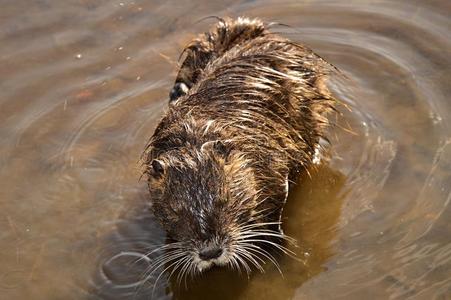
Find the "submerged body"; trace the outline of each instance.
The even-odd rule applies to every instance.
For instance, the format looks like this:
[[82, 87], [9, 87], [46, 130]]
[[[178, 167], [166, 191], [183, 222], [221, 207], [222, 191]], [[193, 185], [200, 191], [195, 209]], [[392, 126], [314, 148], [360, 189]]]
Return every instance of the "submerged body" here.
[[209, 32], [196, 38], [184, 51], [186, 55], [171, 92], [169, 108], [157, 127], [146, 151], [146, 169], [153, 210], [173, 242], [165, 247], [172, 255], [173, 266], [187, 272], [202, 271], [214, 265], [229, 265], [249, 271], [248, 263], [259, 268], [257, 257], [273, 258], [264, 246], [285, 249], [276, 240], [286, 238], [280, 228], [281, 213], [288, 193], [288, 181], [296, 179], [297, 174], [311, 164], [315, 151], [328, 123], [325, 115], [333, 108], [333, 101], [323, 83], [324, 76], [332, 69], [329, 65], [307, 48], [270, 32], [259, 19], [239, 18], [235, 20], [222, 20]]

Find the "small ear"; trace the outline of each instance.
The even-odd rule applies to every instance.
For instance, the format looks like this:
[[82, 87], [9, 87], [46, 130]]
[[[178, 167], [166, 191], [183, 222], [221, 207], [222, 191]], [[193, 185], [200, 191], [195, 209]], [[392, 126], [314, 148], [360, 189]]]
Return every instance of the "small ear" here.
[[224, 141], [218, 140], [216, 141], [215, 141], [213, 146], [214, 150], [218, 152], [221, 155], [225, 157], [227, 157], [230, 153], [232, 149], [232, 145], [228, 141]]
[[203, 151], [207, 149], [211, 150], [223, 157], [227, 157], [230, 153], [232, 149], [231, 145], [232, 144], [227, 141], [222, 140], [212, 140], [214, 141], [209, 141], [204, 143], [201, 147], [202, 152]]
[[163, 175], [165, 171], [165, 165], [163, 161], [156, 159], [155, 159], [151, 161], [150, 166], [150, 174], [154, 176], [159, 177]]

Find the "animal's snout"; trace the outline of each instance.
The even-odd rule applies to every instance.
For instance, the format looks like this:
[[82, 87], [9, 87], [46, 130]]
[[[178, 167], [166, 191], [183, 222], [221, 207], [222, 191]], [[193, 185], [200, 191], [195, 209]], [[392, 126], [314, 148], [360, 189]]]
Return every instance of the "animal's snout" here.
[[199, 252], [199, 258], [203, 260], [209, 260], [217, 258], [221, 256], [223, 252], [223, 249], [217, 246], [211, 246], [205, 248], [200, 251]]

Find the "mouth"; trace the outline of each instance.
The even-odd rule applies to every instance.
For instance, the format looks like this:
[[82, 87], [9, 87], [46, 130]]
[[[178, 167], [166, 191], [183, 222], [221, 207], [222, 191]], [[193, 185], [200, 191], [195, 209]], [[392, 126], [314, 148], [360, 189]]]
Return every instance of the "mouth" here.
[[196, 265], [199, 272], [203, 272], [206, 271], [214, 266], [223, 266], [227, 264], [229, 260], [227, 258], [227, 253], [224, 251], [221, 255], [215, 258], [207, 259], [205, 259], [201, 258], [197, 253], [195, 256], [194, 261]]

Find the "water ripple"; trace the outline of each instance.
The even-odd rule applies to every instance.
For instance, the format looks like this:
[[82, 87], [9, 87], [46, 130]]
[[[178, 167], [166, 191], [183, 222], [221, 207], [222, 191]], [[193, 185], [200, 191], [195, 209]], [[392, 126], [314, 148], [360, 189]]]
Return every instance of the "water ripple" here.
[[195, 23], [207, 15], [250, 15], [290, 25], [274, 29], [295, 40], [304, 42], [341, 70], [344, 76], [333, 77], [330, 83], [331, 90], [343, 104], [331, 130], [330, 163], [318, 168], [310, 179], [304, 178], [290, 200], [294, 204], [287, 209], [287, 230], [300, 241], [304, 265], [280, 258], [285, 277], [270, 269], [263, 275], [247, 279], [215, 272], [197, 280], [191, 289], [177, 291], [163, 278], [153, 294], [160, 299], [200, 299], [213, 297], [209, 287], [215, 286], [217, 299], [363, 299], [447, 299], [451, 286], [451, 230], [449, 225], [451, 190], [451, 110], [449, 80], [451, 73], [451, 8], [446, 0], [421, 3], [409, 1], [225, 1], [60, 1], [42, 0], [33, 2], [21, 0], [2, 5], [0, 37], [0, 136], [4, 145], [0, 149], [0, 221], [2, 249], [0, 287], [4, 299], [47, 299], [51, 296], [61, 298], [148, 299], [153, 288], [151, 279], [141, 291], [135, 288], [147, 263], [130, 267], [130, 261], [141, 255], [143, 249], [164, 242], [165, 235], [146, 209], [134, 215], [137, 206], [148, 202], [145, 182], [138, 182], [140, 171], [137, 163], [144, 146], [166, 105], [168, 92], [176, 71], [178, 54], [197, 31], [204, 30], [209, 21]]

